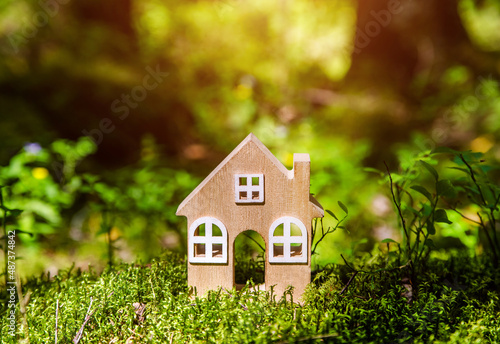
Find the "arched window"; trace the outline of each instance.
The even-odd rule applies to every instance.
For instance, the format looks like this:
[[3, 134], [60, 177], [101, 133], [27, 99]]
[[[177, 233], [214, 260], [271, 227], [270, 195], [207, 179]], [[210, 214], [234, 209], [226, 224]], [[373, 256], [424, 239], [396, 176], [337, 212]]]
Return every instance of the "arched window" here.
[[288, 216], [278, 218], [271, 226], [269, 232], [269, 246], [270, 250], [269, 255], [269, 262], [274, 263], [295, 263], [299, 262], [306, 263], [308, 258], [307, 233], [306, 227], [301, 221], [296, 218]]
[[188, 241], [189, 245], [188, 250], [188, 258], [190, 263], [227, 263], [227, 231], [223, 223], [215, 218], [211, 217], [203, 217], [194, 221], [189, 228], [189, 234]]

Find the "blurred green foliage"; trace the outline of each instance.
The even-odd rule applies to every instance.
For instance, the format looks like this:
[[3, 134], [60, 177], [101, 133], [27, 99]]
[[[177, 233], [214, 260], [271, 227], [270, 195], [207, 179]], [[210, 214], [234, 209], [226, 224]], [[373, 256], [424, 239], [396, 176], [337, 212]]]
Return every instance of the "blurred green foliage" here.
[[[312, 162], [311, 191], [326, 209], [341, 215], [340, 200], [350, 211], [345, 227], [318, 244], [313, 266], [341, 262], [340, 253], [351, 259], [388, 239], [403, 242], [397, 216], [392, 207], [387, 178], [372, 169], [385, 172], [384, 161], [389, 165], [395, 184], [402, 183], [413, 199], [402, 205], [405, 212], [424, 207], [425, 217], [439, 224], [432, 241], [438, 249], [465, 245], [472, 252], [480, 253], [485, 245], [477, 226], [443, 203], [433, 210], [445, 209], [450, 224], [434, 221], [436, 214], [423, 205], [437, 198], [436, 185], [420, 159], [434, 166], [440, 177], [456, 186], [460, 202], [452, 206], [468, 217], [488, 209], [486, 204], [465, 199], [474, 191], [461, 192], [459, 176], [450, 174], [429, 152], [439, 146], [484, 153], [491, 167], [500, 159], [500, 96], [498, 58], [498, 7], [495, 1], [402, 2], [384, 25], [379, 15], [388, 9], [389, 1], [336, 0], [271, 2], [238, 0], [193, 1], [153, 0], [116, 0], [76, 2], [21, 0], [0, 3], [0, 145], [0, 181], [9, 207], [24, 210], [14, 225], [35, 235], [23, 238], [22, 257], [42, 256], [35, 264], [19, 264], [26, 273], [65, 266], [68, 259], [84, 262], [148, 259], [162, 248], [185, 250], [184, 222], [174, 216], [176, 205], [251, 131], [290, 169], [294, 152], [309, 152]], [[368, 34], [377, 24], [380, 29], [361, 49], [359, 33]], [[431, 200], [410, 187], [416, 185], [428, 189]], [[328, 215], [323, 228], [334, 228], [337, 221]], [[497, 171], [489, 171], [490, 184], [499, 184]], [[432, 228], [424, 221], [422, 229]]]
[[[469, 342], [500, 341], [499, 279], [500, 89], [500, 13], [497, 1], [325, 0], [266, 1], [230, 0], [106, 0], [68, 1], [8, 0], [0, 3], [0, 211], [5, 267], [8, 271], [7, 248], [15, 242], [17, 273], [24, 278], [20, 282], [17, 338], [41, 343], [54, 340], [54, 311], [58, 308], [60, 342], [72, 340], [82, 324], [87, 309], [94, 311], [83, 333], [86, 341], [214, 342]], [[263, 282], [262, 237], [251, 233], [238, 239], [235, 275], [238, 283], [247, 283], [242, 293], [218, 290], [201, 299], [190, 299], [185, 267], [186, 223], [174, 215], [178, 205], [250, 131], [254, 133], [288, 169], [292, 167], [294, 152], [307, 152], [311, 158], [311, 191], [327, 211], [325, 219], [315, 222], [313, 268], [315, 276], [302, 306], [292, 302], [290, 289], [282, 299], [271, 292], [250, 293], [254, 283]], [[7, 302], [1, 303], [0, 336], [5, 335]], [[140, 258], [151, 264], [123, 264]], [[77, 268], [59, 272], [73, 260]], [[153, 260], [164, 248], [171, 252]], [[99, 275], [89, 264], [105, 270]], [[5, 234], [16, 228], [15, 238]]]
[[[19, 232], [29, 233], [31, 236], [18, 236], [22, 244], [17, 249], [20, 256], [27, 255], [29, 262], [20, 261], [21, 273], [28, 274], [47, 267], [48, 262], [41, 258], [34, 265], [31, 260], [36, 255], [65, 255], [69, 252], [90, 251], [94, 257], [93, 264], [107, 259], [111, 263], [116, 252], [120, 254], [120, 240], [125, 241], [126, 253], [120, 258], [128, 260], [135, 256], [149, 259], [158, 254], [162, 248], [182, 249], [185, 245], [185, 233], [175, 214], [178, 204], [187, 193], [194, 188], [199, 180], [184, 171], [171, 169], [160, 165], [156, 159], [155, 144], [151, 138], [146, 138], [144, 145], [145, 156], [138, 166], [126, 168], [112, 183], [104, 182], [101, 176], [77, 172], [82, 159], [95, 151], [95, 144], [85, 137], [76, 142], [57, 140], [47, 150], [36, 143], [29, 143], [4, 167], [0, 168], [0, 183], [5, 191], [4, 199], [10, 209], [22, 209], [22, 213], [9, 224]], [[72, 259], [78, 259], [82, 255], [76, 254]]]

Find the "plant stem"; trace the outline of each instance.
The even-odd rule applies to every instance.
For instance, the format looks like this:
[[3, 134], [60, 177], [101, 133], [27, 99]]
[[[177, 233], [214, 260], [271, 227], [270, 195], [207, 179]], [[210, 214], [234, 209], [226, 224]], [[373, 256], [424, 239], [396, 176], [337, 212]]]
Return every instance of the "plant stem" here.
[[[498, 240], [496, 232], [496, 220], [494, 216], [493, 208], [489, 207], [487, 203], [482, 190], [479, 184], [476, 179], [475, 174], [471, 166], [466, 160], [462, 154], [459, 155], [461, 159], [467, 167], [470, 173], [471, 178], [473, 182], [477, 188], [481, 198], [484, 207], [489, 208], [490, 212], [487, 216], [489, 221], [493, 237], [494, 237], [494, 241], [492, 240], [487, 227], [484, 223], [479, 213], [478, 214], [480, 218], [481, 222], [481, 226], [482, 226], [485, 232], [495, 257], [495, 266], [498, 266], [499, 260], [498, 256], [497, 251]], [[494, 207], [498, 202], [498, 198], [495, 202]], [[500, 200], [500, 194], [499, 197]]]
[[[346, 215], [334, 226], [336, 227], [329, 227], [327, 231], [325, 232], [324, 233], [323, 221], [321, 220], [322, 235], [319, 239], [315, 244], [311, 252], [311, 256], [314, 254], [318, 245], [327, 235], [336, 231], [340, 225], [347, 217], [347, 215]], [[313, 235], [313, 239], [314, 241], [314, 237]]]
[[469, 170], [471, 178], [473, 182], [477, 188], [484, 206], [487, 206], [487, 203], [484, 197], [482, 190], [477, 181], [475, 177], [474, 171], [470, 165], [463, 156], [464, 155], [460, 154], [460, 157]]
[[104, 210], [102, 214], [102, 226], [106, 229], [106, 233], [108, 244], [108, 262], [109, 266], [113, 266], [113, 251], [111, 235], [111, 231], [112, 227], [108, 220], [107, 210]]
[[408, 232], [406, 226], [405, 220], [403, 216], [401, 208], [399, 204], [396, 199], [393, 187], [393, 180], [388, 167], [387, 163], [384, 161], [389, 177], [390, 181], [390, 188], [393, 201], [397, 208], [400, 220], [401, 220], [403, 230], [405, 235], [406, 241], [407, 250], [408, 258], [410, 258], [411, 250], [410, 240]]
[[490, 209], [490, 213], [489, 220], [491, 229], [493, 233], [493, 235], [494, 243], [495, 243], [497, 247], [495, 248], [500, 249], [497, 235], [496, 230], [496, 220], [494, 215], [494, 211], [491, 207]]
[[485, 225], [483, 220], [479, 212], [477, 212], [478, 217], [479, 216], [481, 224], [481, 226], [483, 229], [485, 233], [491, 248], [495, 258], [495, 266], [497, 266], [499, 261], [495, 246], [491, 238], [487, 229], [487, 226]]

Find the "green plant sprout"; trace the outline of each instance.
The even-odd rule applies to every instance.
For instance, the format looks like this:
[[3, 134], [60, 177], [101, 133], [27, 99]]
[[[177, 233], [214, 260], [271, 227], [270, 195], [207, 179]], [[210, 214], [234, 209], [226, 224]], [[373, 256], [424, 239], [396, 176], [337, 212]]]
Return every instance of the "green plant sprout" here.
[[[327, 209], [326, 212], [338, 222], [332, 227], [328, 227], [326, 231], [324, 229], [323, 218], [313, 220], [312, 236], [312, 240], [314, 244], [311, 251], [311, 256], [316, 254], [316, 250], [319, 244], [324, 239], [330, 234], [332, 234], [338, 229], [345, 229], [345, 227], [341, 225], [346, 219], [348, 215], [348, 209], [340, 200], [338, 203], [339, 207], [344, 211], [345, 215], [339, 220], [335, 214], [330, 210]], [[315, 243], [314, 242], [316, 235], [318, 232], [318, 221], [321, 229], [321, 234]]]
[[[497, 183], [492, 180], [488, 173], [498, 170], [498, 166], [487, 164], [483, 154], [475, 152], [460, 152], [447, 148], [438, 148], [431, 153], [436, 154], [451, 154], [454, 165], [449, 168], [457, 170], [465, 174], [466, 178], [457, 178], [454, 182], [453, 188], [458, 191], [453, 192], [449, 205], [451, 209], [465, 219], [477, 225], [485, 235], [495, 262], [497, 267], [500, 262], [500, 244], [497, 227], [499, 216], [500, 192], [500, 188]], [[479, 220], [472, 219], [463, 214], [459, 208], [462, 202], [459, 193], [467, 196], [467, 200], [478, 207], [477, 215]]]

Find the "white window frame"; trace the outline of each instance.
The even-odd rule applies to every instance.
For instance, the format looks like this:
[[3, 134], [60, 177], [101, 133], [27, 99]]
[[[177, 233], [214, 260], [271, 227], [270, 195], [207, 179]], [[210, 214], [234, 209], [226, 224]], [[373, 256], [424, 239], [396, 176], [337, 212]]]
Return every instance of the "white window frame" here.
[[[274, 221], [269, 230], [269, 246], [270, 250], [269, 255], [269, 263], [307, 263], [308, 259], [308, 238], [306, 226], [298, 219], [290, 216], [285, 216]], [[300, 256], [291, 256], [291, 244], [302, 244], [302, 251]], [[274, 244], [283, 244], [283, 256], [279, 257], [274, 257]], [[301, 231], [301, 236], [291, 236], [291, 223], [297, 225]], [[275, 236], [274, 233], [277, 227], [283, 224], [283, 236]]]
[[[188, 259], [190, 263], [212, 263], [223, 264], [227, 263], [228, 241], [226, 228], [222, 222], [213, 217], [202, 217], [194, 221], [189, 228], [188, 244]], [[206, 254], [209, 252], [213, 252], [213, 244], [222, 244], [222, 257], [213, 257]], [[195, 244], [205, 244], [205, 257], [195, 257]], [[199, 236], [195, 235], [196, 228], [205, 223], [205, 236]], [[219, 227], [222, 233], [222, 236], [212, 236], [212, 227], [214, 224]]]
[[[235, 183], [235, 203], [264, 203], [264, 174], [236, 174], [234, 179]], [[247, 178], [247, 185], [240, 185], [240, 178]], [[246, 192], [247, 199], [240, 199], [240, 192]], [[252, 185], [252, 178], [258, 178], [258, 185]], [[252, 198], [252, 192], [258, 192], [259, 197], [256, 199]]]

